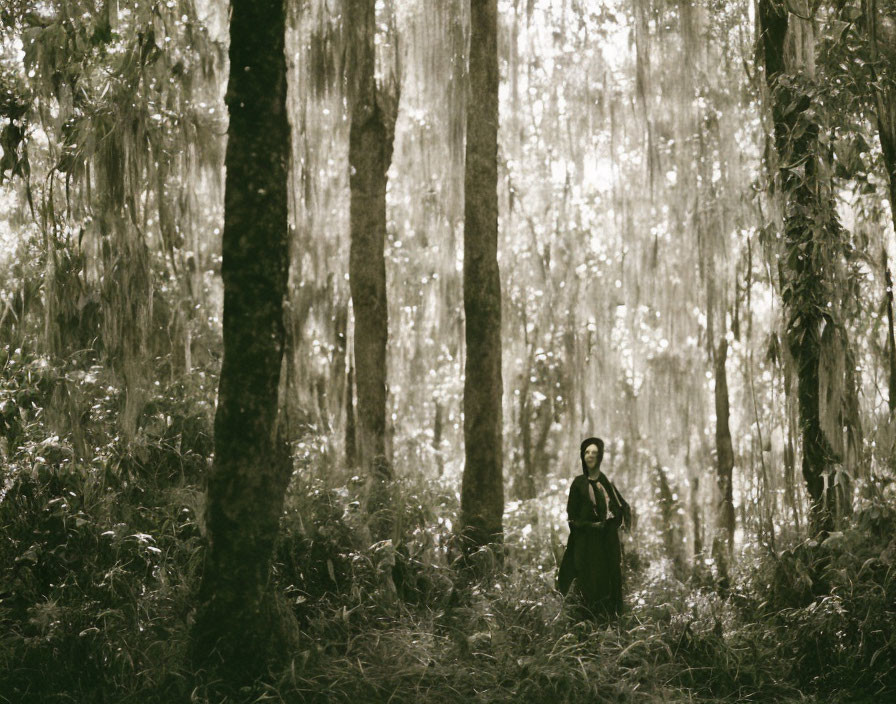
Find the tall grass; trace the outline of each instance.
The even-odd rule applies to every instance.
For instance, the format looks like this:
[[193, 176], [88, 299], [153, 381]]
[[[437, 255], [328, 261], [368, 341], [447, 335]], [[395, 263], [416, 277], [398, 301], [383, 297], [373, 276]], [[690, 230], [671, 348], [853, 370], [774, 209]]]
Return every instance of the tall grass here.
[[880, 499], [860, 509], [850, 526], [820, 542], [798, 542], [779, 553], [743, 554], [725, 599], [705, 585], [680, 581], [651, 543], [627, 540], [627, 611], [617, 621], [584, 620], [574, 600], [564, 601], [552, 586], [565, 535], [561, 490], [507, 507], [505, 546], [477, 554], [474, 568], [458, 561], [452, 533], [459, 509], [455, 486], [399, 468], [387, 507], [391, 536], [376, 542], [365, 509], [364, 477], [346, 478], [326, 463], [326, 439], [309, 435], [298, 452], [274, 561], [274, 585], [280, 606], [293, 611], [302, 633], [289, 665], [243, 691], [224, 693], [189, 670], [187, 642], [201, 557], [202, 476], [209, 456], [210, 403], [198, 389], [160, 388], [139, 425], [135, 441], [125, 444], [113, 435], [115, 395], [98, 369], [76, 378], [81, 423], [49, 435], [42, 417], [59, 376], [73, 372], [21, 354], [3, 370], [0, 406], [4, 430], [4, 477], [0, 506], [0, 702], [448, 702], [607, 702], [884, 701], [896, 694], [896, 589], [894, 575], [896, 513], [891, 500]]

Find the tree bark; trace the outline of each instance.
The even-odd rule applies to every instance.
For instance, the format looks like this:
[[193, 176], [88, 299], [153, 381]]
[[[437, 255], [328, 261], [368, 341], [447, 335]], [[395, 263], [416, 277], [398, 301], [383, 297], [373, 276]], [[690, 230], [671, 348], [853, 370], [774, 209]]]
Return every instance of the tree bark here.
[[464, 283], [465, 336], [466, 346], [464, 396], [465, 465], [461, 493], [461, 525], [466, 550], [501, 540], [503, 507], [502, 442], [501, 290], [497, 254], [498, 230], [497, 165], [498, 102], [497, 0], [471, 0], [470, 74], [465, 164]]
[[554, 417], [554, 411], [553, 402], [547, 398], [538, 408], [535, 415], [535, 420], [537, 431], [533, 446], [533, 483], [539, 482], [535, 488], [536, 494], [547, 471], [548, 463], [548, 458], [546, 450], [549, 436]]
[[[896, 82], [896, 77], [892, 73], [896, 68], [896, 33], [891, 25], [891, 41], [879, 42], [880, 20], [877, 0], [862, 0], [869, 43], [871, 83], [874, 89], [876, 113], [882, 156], [888, 180], [891, 214], [894, 219], [894, 231], [896, 231]], [[893, 287], [891, 273], [887, 263], [886, 249], [883, 250], [883, 266], [886, 273], [888, 330], [889, 393], [888, 399], [891, 416], [896, 408], [896, 347], [893, 330]]]
[[435, 399], [435, 414], [433, 426], [433, 437], [432, 446], [435, 458], [438, 476], [442, 477], [444, 473], [444, 459], [441, 447], [443, 435], [443, 407], [441, 401]]
[[884, 42], [880, 42], [880, 14], [878, 8], [878, 0], [863, 0], [863, 7], [867, 28], [869, 44], [871, 81], [874, 91], [879, 135], [883, 160], [888, 178], [891, 213], [896, 228], [896, 77], [893, 73], [896, 69], [896, 28], [892, 19], [890, 19]]
[[348, 301], [338, 303], [332, 317], [333, 322], [335, 342], [327, 389], [329, 430], [337, 437], [341, 432], [344, 438], [345, 427], [346, 393], [348, 350]]
[[888, 380], [888, 406], [891, 417], [896, 409], [896, 336], [894, 336], [893, 281], [891, 272], [887, 262], [886, 250], [884, 248], [883, 265], [885, 271], [887, 322], [887, 345], [889, 379]]
[[528, 368], [523, 371], [522, 387], [520, 391], [519, 428], [520, 437], [519, 444], [519, 451], [521, 455], [522, 467], [522, 472], [515, 486], [515, 498], [524, 500], [534, 498], [535, 494], [534, 476], [532, 457], [532, 404], [529, 391], [531, 370]]
[[799, 529], [801, 524], [800, 507], [797, 499], [795, 481], [796, 452], [793, 438], [797, 435], [796, 424], [790, 398], [791, 394], [789, 381], [785, 375], [786, 413], [786, 423], [785, 427], [786, 437], [786, 445], [784, 449], [785, 489], [785, 500], [792, 512], [795, 526]]
[[696, 574], [702, 569], [703, 554], [704, 550], [702, 513], [699, 498], [699, 476], [694, 475], [691, 479], [690, 488], [690, 504], [693, 539], [692, 555], [694, 562], [694, 570]]
[[356, 438], [357, 434], [356, 430], [354, 390], [354, 365], [348, 367], [346, 374], [345, 405], [346, 420], [345, 427], [345, 452], [346, 466], [353, 467], [357, 465], [357, 445]]
[[379, 475], [376, 479], [384, 480], [389, 478], [388, 465], [385, 461], [386, 409], [386, 349], [388, 333], [385, 257], [387, 172], [391, 161], [394, 133], [394, 115], [389, 115], [375, 79], [375, 39], [376, 31], [375, 0], [349, 0], [346, 10], [346, 18], [350, 57], [348, 68], [349, 95], [352, 102], [349, 145], [350, 183], [350, 285], [354, 315], [354, 357], [357, 394], [357, 459], [363, 470]]
[[726, 366], [728, 347], [726, 338], [722, 337], [713, 356], [715, 383], [714, 395], [716, 422], [715, 438], [716, 442], [716, 478], [719, 500], [716, 515], [717, 519], [713, 550], [720, 580], [727, 583], [728, 567], [733, 554], [735, 527], [735, 512], [733, 500], [733, 480], [734, 454], [729, 422], [730, 416], [729, 397]]
[[836, 505], [830, 473], [836, 458], [824, 433], [820, 413], [820, 366], [823, 329], [828, 325], [838, 325], [829, 306], [833, 293], [833, 282], [824, 279], [826, 248], [835, 249], [842, 232], [818, 167], [818, 125], [811, 116], [812, 98], [803, 84], [813, 73], [814, 45], [810, 22], [797, 18], [791, 23], [787, 9], [771, 0], [760, 0], [758, 11], [767, 84], [774, 127], [774, 144], [779, 163], [780, 189], [784, 198], [784, 259], [789, 278], [782, 295], [788, 317], [787, 330], [788, 345], [796, 366], [803, 474], [812, 504], [813, 528], [819, 532], [832, 526], [832, 507]]
[[665, 555], [671, 560], [674, 576], [681, 581], [686, 577], [686, 563], [685, 532], [681, 517], [683, 513], [680, 502], [676, 498], [677, 491], [669, 484], [667, 470], [657, 461], [655, 465], [655, 492], [656, 500], [660, 510], [660, 527]]
[[230, 30], [230, 76], [226, 98], [230, 116], [227, 148], [222, 270], [224, 285], [223, 339], [224, 347], [214, 431], [215, 456], [207, 487], [207, 549], [198, 598], [199, 607], [193, 633], [193, 653], [197, 666], [217, 669], [225, 680], [245, 683], [264, 671], [266, 658], [281, 647], [285, 620], [277, 614], [269, 587], [271, 559], [291, 467], [278, 422], [278, 388], [284, 342], [283, 301], [286, 291], [288, 266], [287, 173], [289, 154], [289, 131], [286, 107], [286, 69], [284, 53], [285, 10], [283, 0], [233, 0]]

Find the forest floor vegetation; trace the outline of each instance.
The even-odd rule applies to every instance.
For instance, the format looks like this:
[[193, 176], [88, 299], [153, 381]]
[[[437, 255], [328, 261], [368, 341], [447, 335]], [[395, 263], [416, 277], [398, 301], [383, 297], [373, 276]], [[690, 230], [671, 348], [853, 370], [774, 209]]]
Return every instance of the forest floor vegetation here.
[[[296, 473], [288, 497], [273, 567], [277, 602], [293, 611], [300, 630], [300, 646], [253, 687], [231, 693], [189, 670], [188, 640], [202, 555], [203, 476], [209, 465], [213, 387], [158, 386], [134, 438], [126, 442], [114, 430], [120, 395], [99, 368], [58, 368], [19, 351], [7, 354], [0, 376], [3, 482], [0, 488], [0, 702], [356, 702], [782, 702], [887, 701], [896, 694], [896, 501], [886, 493], [859, 509], [846, 527], [821, 541], [793, 539], [787, 549], [744, 548], [724, 597], [707, 576], [676, 579], [659, 542], [626, 539], [627, 611], [616, 621], [581, 620], [577, 607], [554, 591], [555, 566], [564, 541], [562, 478], [537, 499], [508, 504], [502, 554], [483, 549], [462, 569], [452, 537], [458, 511], [457, 491], [448, 480], [403, 475], [399, 463], [388, 506], [392, 538], [373, 542], [370, 517], [364, 510], [364, 481], [343, 477], [328, 458], [326, 437], [312, 430], [295, 447]], [[49, 412], [63, 392], [80, 413], [64, 421]]]

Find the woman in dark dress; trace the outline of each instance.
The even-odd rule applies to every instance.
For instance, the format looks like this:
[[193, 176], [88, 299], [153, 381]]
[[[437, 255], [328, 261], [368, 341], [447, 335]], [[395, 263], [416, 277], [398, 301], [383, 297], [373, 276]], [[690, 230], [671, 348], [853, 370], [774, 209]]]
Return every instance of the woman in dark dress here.
[[580, 450], [582, 473], [574, 479], [570, 488], [567, 508], [570, 531], [569, 541], [559, 570], [557, 587], [565, 596], [574, 580], [585, 606], [595, 615], [616, 615], [622, 611], [621, 549], [618, 528], [630, 526], [630, 508], [616, 488], [600, 470], [604, 447], [603, 440], [591, 436], [582, 442]]

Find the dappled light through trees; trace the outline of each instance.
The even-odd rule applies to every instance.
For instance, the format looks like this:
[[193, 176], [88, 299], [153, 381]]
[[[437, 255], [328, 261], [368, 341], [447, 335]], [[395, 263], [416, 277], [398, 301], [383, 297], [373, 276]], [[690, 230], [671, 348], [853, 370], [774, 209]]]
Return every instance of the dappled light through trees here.
[[[885, 701], [896, 695], [896, 365], [892, 281], [896, 239], [896, 5], [893, 0], [263, 0], [3, 0], [0, 13], [0, 620], [0, 702], [447, 701]], [[582, 440], [594, 436], [604, 443], [596, 466], [586, 466]], [[579, 565], [556, 583], [567, 545]]]

